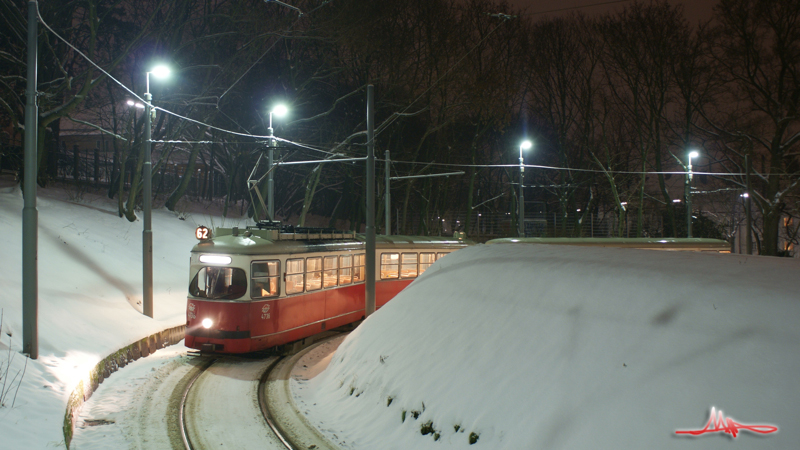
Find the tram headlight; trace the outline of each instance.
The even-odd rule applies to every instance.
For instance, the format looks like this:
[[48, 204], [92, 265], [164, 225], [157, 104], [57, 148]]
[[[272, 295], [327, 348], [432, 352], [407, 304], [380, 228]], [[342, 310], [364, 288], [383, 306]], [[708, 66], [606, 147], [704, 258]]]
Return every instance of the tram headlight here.
[[213, 325], [213, 321], [209, 318], [204, 318], [201, 323], [204, 328], [209, 329]]

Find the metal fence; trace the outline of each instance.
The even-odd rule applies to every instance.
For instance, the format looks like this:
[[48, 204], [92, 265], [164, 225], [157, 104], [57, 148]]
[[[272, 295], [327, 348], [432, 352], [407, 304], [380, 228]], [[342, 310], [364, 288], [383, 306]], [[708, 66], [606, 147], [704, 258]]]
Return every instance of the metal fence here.
[[[56, 177], [62, 181], [70, 181], [79, 185], [102, 187], [108, 187], [114, 177], [114, 163], [112, 154], [96, 149], [81, 149], [75, 146], [71, 149], [62, 148], [58, 153], [56, 168]], [[185, 194], [190, 197], [213, 197], [224, 195], [224, 183], [222, 175], [216, 172], [206, 173], [206, 168], [202, 165], [194, 169], [197, 173], [193, 176]], [[170, 192], [177, 188], [186, 169], [186, 164], [168, 163], [160, 165], [153, 174], [153, 186], [155, 192]], [[132, 164], [126, 164], [123, 173], [123, 189], [129, 190], [133, 171]]]
[[[424, 218], [416, 214], [410, 217], [407, 222], [406, 232], [413, 234], [422, 234], [448, 236], [457, 231], [463, 231], [469, 236], [480, 241], [495, 238], [517, 236], [517, 228], [514, 217], [509, 213], [481, 213], [473, 212], [467, 221], [467, 215], [462, 212], [452, 212], [442, 216], [436, 215]], [[600, 218], [597, 214], [588, 215], [582, 222], [580, 216], [572, 214], [565, 218], [557, 213], [538, 213], [525, 216], [525, 236], [530, 237], [608, 237], [615, 236], [619, 229], [619, 223], [616, 217], [610, 214]], [[635, 233], [635, 229], [631, 229], [629, 224], [623, 224], [623, 236], [631, 232]], [[392, 234], [399, 234], [401, 225], [395, 219]]]

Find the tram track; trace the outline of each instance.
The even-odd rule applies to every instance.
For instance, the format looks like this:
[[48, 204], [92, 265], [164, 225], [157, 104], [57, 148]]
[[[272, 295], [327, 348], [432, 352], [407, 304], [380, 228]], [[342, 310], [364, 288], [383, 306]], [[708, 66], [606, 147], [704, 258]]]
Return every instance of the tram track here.
[[178, 419], [180, 426], [180, 432], [183, 444], [186, 450], [194, 450], [194, 448], [189, 440], [188, 435], [186, 430], [185, 413], [186, 400], [189, 392], [195, 382], [205, 371], [209, 367], [213, 364], [216, 359], [209, 357], [207, 361], [203, 362], [195, 371], [187, 382], [182, 394], [180, 403], [178, 409]]
[[320, 450], [333, 450], [338, 449], [326, 440], [305, 418], [294, 406], [289, 382], [292, 368], [303, 355], [326, 340], [322, 340], [291, 356], [263, 356], [256, 359], [236, 356], [200, 356], [206, 359], [198, 363], [193, 371], [185, 376], [177, 414], [182, 444], [173, 447], [189, 450], [200, 450], [224, 448], [248, 449], [249, 448], [291, 450], [312, 448]]
[[286, 448], [290, 450], [294, 450], [294, 447], [285, 436], [285, 432], [281, 428], [275, 421], [272, 414], [270, 412], [266, 394], [268, 381], [272, 372], [277, 365], [283, 358], [276, 359], [262, 375], [259, 382], [258, 396], [259, 404], [262, 414], [267, 424]]

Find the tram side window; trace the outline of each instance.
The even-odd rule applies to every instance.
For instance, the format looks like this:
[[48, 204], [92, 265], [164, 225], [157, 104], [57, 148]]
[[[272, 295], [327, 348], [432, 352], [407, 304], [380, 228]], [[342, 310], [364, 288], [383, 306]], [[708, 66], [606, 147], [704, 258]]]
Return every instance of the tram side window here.
[[418, 271], [417, 262], [418, 264], [418, 257], [417, 253], [402, 253], [400, 263], [400, 278], [416, 278]]
[[279, 285], [280, 261], [267, 261], [253, 262], [251, 265], [251, 298], [257, 298], [274, 297], [279, 295]]
[[353, 278], [353, 282], [364, 281], [365, 277], [365, 254], [358, 254], [354, 255]]
[[226, 267], [218, 267], [210, 266], [201, 268], [190, 283], [189, 291], [192, 296], [202, 298], [231, 300], [241, 298], [247, 291], [247, 277], [245, 272], [242, 268]]
[[438, 260], [450, 253], [448, 252], [440, 253], [442, 252], [438, 253], [437, 252], [437, 257], [436, 259]]
[[324, 258], [323, 263], [324, 268], [323, 279], [323, 287], [327, 288], [330, 287], [334, 287], [337, 285], [338, 277], [338, 266], [337, 264], [338, 260], [338, 256], [329, 256]]
[[341, 285], [350, 284], [352, 281], [352, 265], [353, 259], [352, 255], [340, 255], [339, 258], [339, 284]]
[[322, 257], [309, 257], [306, 261], [306, 290], [309, 291], [318, 290], [322, 288]]
[[420, 275], [426, 271], [435, 261], [436, 257], [435, 253], [419, 253], [419, 273]]
[[380, 270], [380, 278], [385, 279], [398, 278], [399, 270], [399, 254], [395, 253], [381, 253]]
[[303, 292], [304, 288], [304, 259], [290, 259], [286, 261], [286, 273], [285, 277], [286, 289], [286, 294], [291, 294]]

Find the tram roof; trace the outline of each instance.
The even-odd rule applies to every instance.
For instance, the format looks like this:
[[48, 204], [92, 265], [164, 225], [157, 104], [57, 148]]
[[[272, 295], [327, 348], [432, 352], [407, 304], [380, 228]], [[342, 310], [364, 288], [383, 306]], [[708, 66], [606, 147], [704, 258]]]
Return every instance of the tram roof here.
[[648, 249], [682, 250], [730, 251], [730, 244], [726, 240], [703, 238], [501, 238], [488, 241], [487, 244], [506, 244], [513, 243], [536, 244], [566, 245], [583, 246], [612, 247]]
[[[193, 247], [192, 252], [199, 253], [232, 254], [244, 254], [248, 255], [263, 254], [289, 254], [337, 251], [353, 251], [364, 250], [366, 239], [364, 235], [352, 233], [345, 233], [334, 238], [329, 235], [305, 234], [289, 236], [285, 233], [277, 239], [270, 239], [277, 236], [249, 230], [239, 232], [235, 235], [222, 228], [217, 236], [200, 242]], [[391, 236], [377, 235], [376, 240], [376, 248], [381, 249], [404, 248], [449, 248], [456, 249], [475, 243], [462, 238], [427, 236]]]

